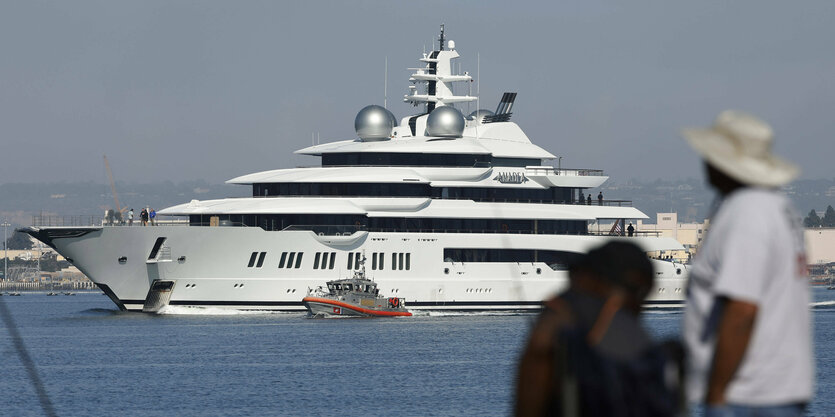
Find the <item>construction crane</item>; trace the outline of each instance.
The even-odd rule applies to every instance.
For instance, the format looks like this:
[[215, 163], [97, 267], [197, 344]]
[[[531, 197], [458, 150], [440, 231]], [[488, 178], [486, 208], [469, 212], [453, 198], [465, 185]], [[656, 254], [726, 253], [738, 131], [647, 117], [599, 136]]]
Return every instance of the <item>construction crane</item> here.
[[121, 208], [115, 186], [115, 183], [113, 178], [111, 169], [106, 155], [103, 155], [103, 158], [106, 170], [112, 193], [115, 202], [116, 212], [118, 213], [122, 213], [123, 209]]

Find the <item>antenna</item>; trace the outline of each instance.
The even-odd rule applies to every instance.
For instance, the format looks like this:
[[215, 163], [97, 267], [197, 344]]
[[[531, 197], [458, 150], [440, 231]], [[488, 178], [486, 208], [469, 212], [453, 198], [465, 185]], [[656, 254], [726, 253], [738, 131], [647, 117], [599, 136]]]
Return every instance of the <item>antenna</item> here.
[[[477, 55], [477, 89], [476, 94], [477, 100], [476, 113], [480, 108], [480, 51]], [[478, 117], [476, 117], [477, 121], [475, 125], [476, 137], [477, 141], [479, 139], [478, 126], [479, 125], [478, 121]], [[478, 112], [476, 115], [478, 116]]]
[[388, 109], [387, 108], [387, 55], [385, 58], [384, 84], [384, 108]]
[[441, 24], [440, 27], [440, 36], [439, 40], [440, 42], [440, 46], [439, 50], [442, 51], [444, 50], [444, 24]]

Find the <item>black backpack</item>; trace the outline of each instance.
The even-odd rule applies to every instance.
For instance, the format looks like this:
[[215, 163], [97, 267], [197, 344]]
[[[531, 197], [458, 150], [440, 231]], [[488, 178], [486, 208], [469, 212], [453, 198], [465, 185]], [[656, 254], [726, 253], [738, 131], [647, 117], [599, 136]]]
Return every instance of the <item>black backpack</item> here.
[[[557, 393], [561, 401], [551, 410], [564, 417], [584, 416], [643, 417], [668, 417], [684, 415], [685, 407], [683, 384], [683, 348], [678, 340], [659, 343], [652, 343], [633, 356], [617, 358], [605, 354], [588, 343], [588, 336], [592, 325], [578, 320], [575, 325], [558, 332], [554, 363], [559, 365], [556, 377], [560, 378], [561, 393]], [[577, 311], [583, 301], [569, 292], [560, 297], [572, 311]], [[647, 336], [635, 334], [636, 338]]]

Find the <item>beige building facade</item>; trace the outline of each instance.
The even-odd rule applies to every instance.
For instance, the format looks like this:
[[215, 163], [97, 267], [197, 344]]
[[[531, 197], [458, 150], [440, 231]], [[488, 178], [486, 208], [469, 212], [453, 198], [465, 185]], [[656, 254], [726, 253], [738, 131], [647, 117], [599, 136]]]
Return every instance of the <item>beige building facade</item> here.
[[810, 264], [825, 264], [835, 262], [835, 228], [807, 228], [805, 231], [805, 238], [807, 253], [807, 262]]

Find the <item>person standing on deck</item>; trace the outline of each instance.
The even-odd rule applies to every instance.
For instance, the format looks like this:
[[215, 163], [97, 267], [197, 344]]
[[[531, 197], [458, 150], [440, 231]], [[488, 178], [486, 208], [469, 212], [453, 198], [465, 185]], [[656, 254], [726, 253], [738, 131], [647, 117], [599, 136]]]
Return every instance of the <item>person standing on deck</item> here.
[[602, 191], [600, 191], [597, 197], [598, 202], [599, 206], [603, 206], [603, 198]]
[[131, 226], [132, 226], [134, 217], [134, 212], [132, 208], [128, 211], [128, 225]]
[[810, 300], [802, 228], [791, 204], [778, 189], [798, 176], [798, 168], [771, 154], [773, 135], [770, 126], [755, 117], [738, 111], [725, 111], [720, 114], [711, 128], [687, 129], [683, 133], [688, 142], [704, 160], [709, 182], [718, 192], [721, 199], [702, 247], [694, 259], [688, 284], [683, 332], [689, 360], [688, 379], [688, 397], [690, 401], [706, 404], [705, 416], [800, 416], [812, 397], [814, 372], [809, 304]]

